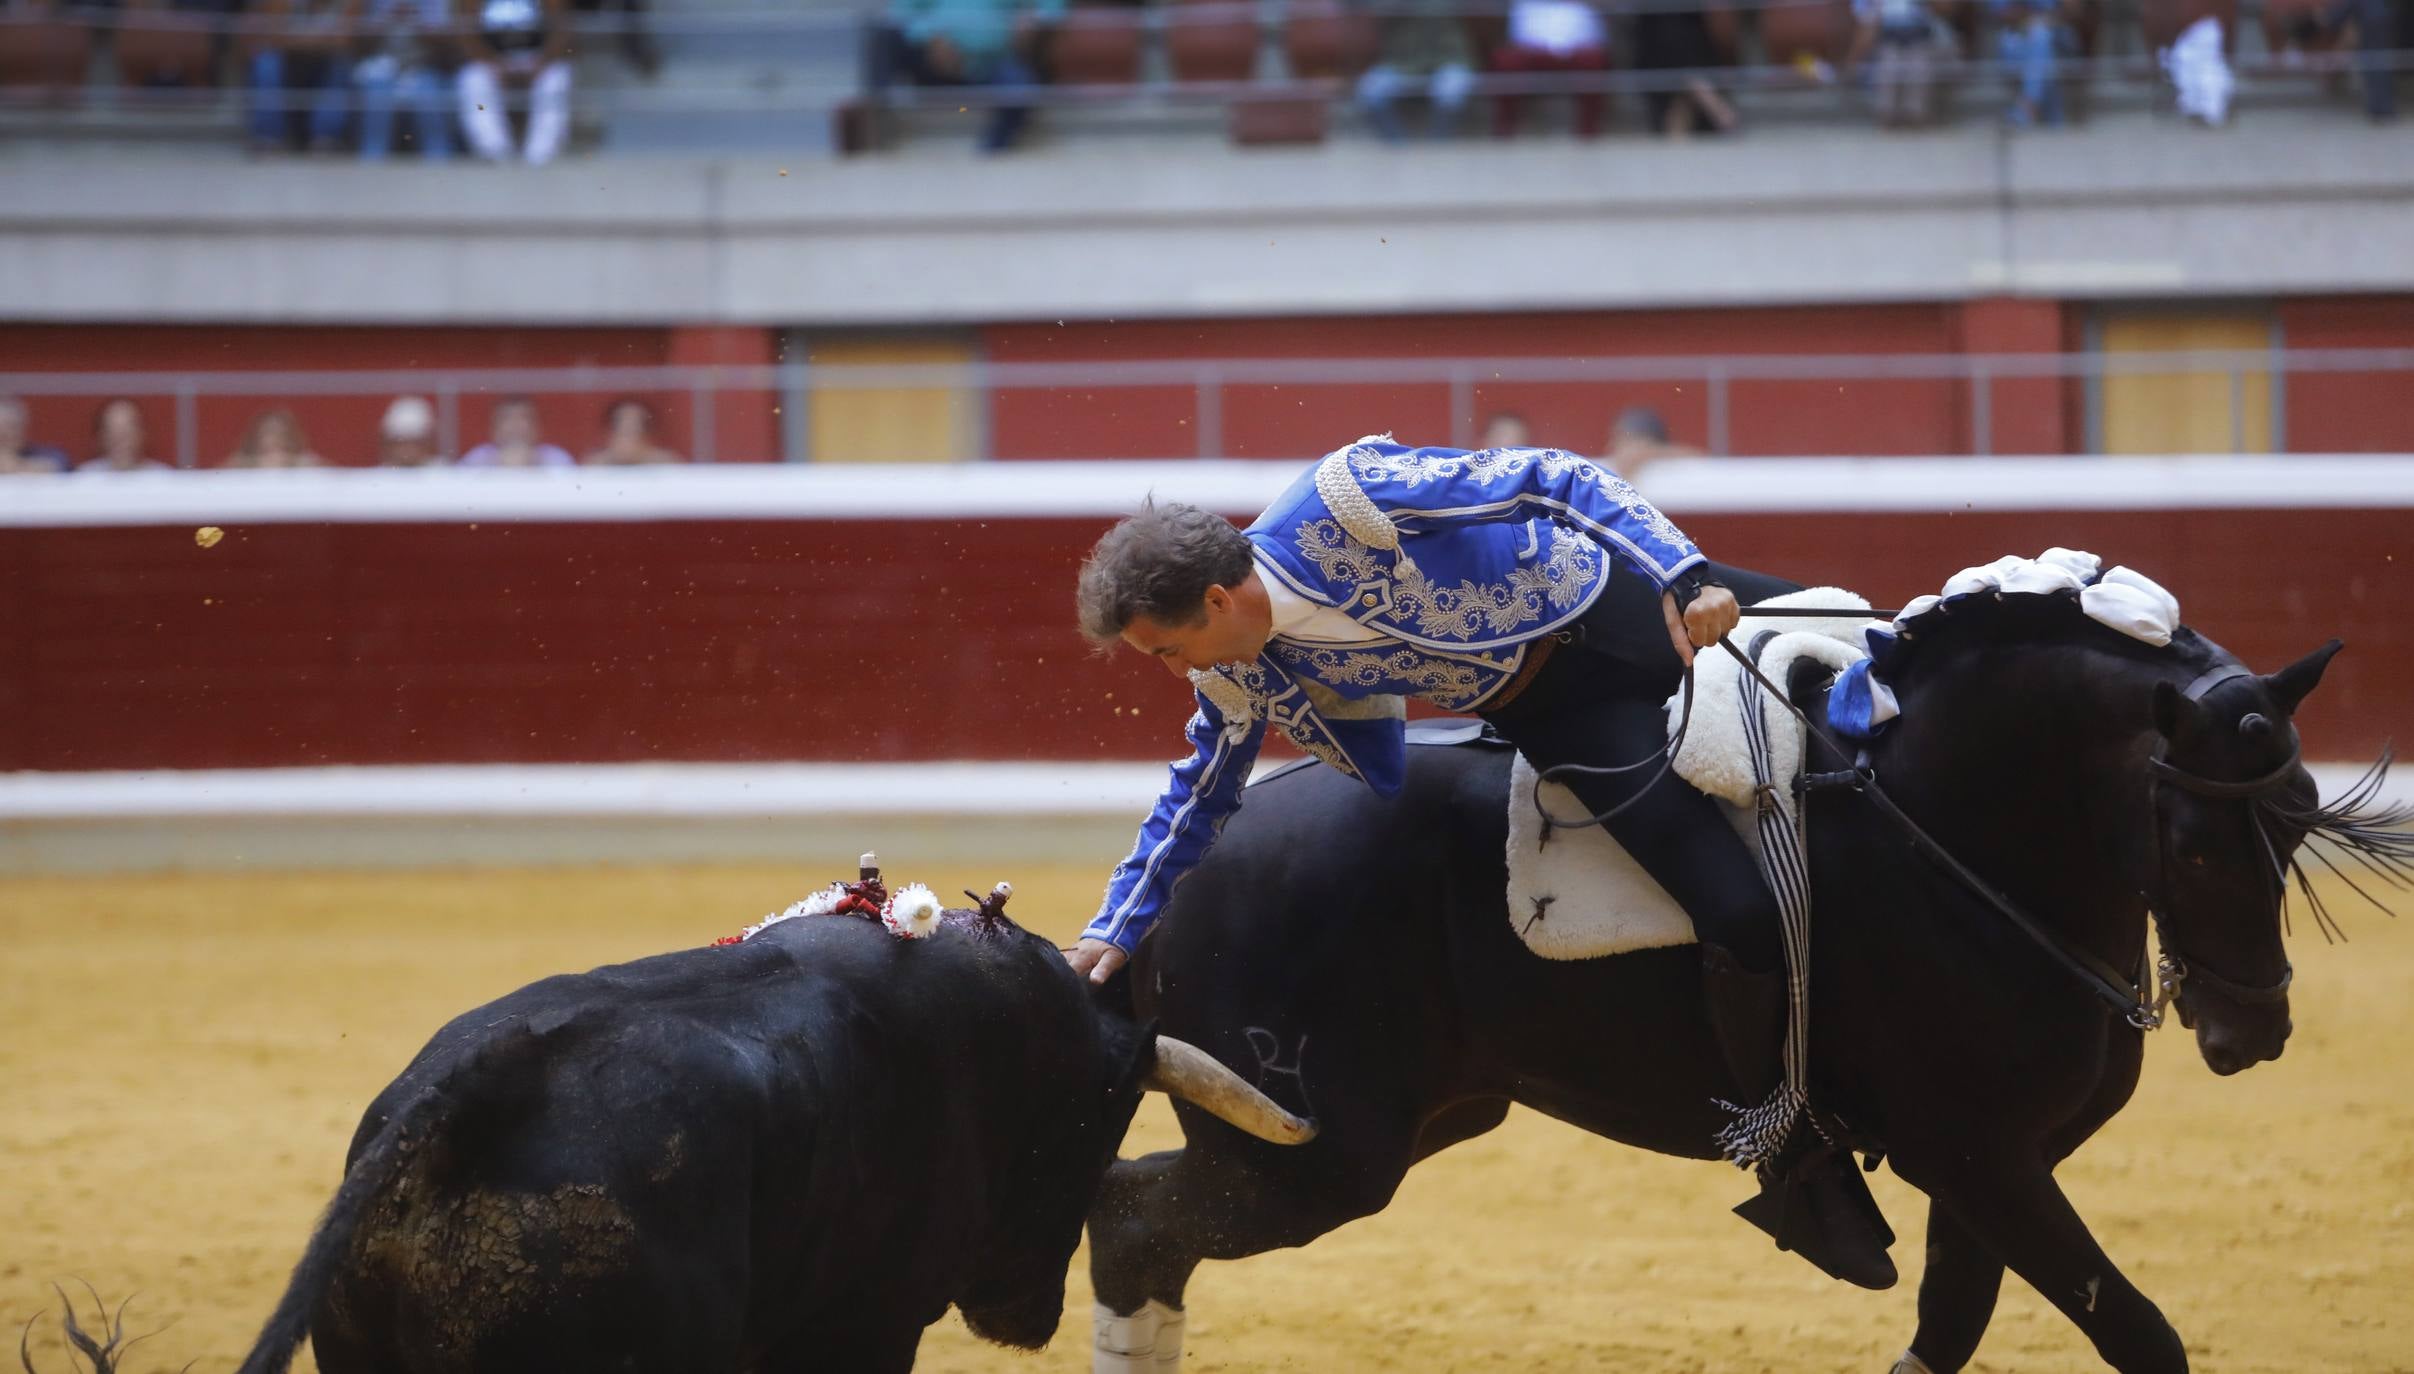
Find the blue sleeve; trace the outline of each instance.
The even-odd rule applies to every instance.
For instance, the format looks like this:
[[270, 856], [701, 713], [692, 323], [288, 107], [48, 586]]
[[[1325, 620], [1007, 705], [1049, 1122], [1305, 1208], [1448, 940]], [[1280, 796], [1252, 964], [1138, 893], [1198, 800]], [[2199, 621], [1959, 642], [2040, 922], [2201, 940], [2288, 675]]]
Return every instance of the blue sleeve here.
[[1193, 747], [1193, 756], [1173, 766], [1166, 787], [1141, 827], [1132, 853], [1114, 869], [1100, 911], [1081, 935], [1104, 940], [1127, 952], [1133, 950], [1160, 914], [1177, 884], [1204, 855], [1225, 821], [1236, 808], [1267, 728], [1263, 720], [1251, 720], [1243, 731], [1229, 729], [1220, 711], [1202, 695], [1185, 731]]
[[1369, 492], [1406, 533], [1447, 524], [1522, 519], [1545, 514], [1586, 531], [1618, 558], [1642, 572], [1662, 589], [1704, 558], [1687, 536], [1625, 480], [1589, 459], [1558, 449], [1494, 450], [1468, 454], [1442, 449], [1405, 450], [1382, 446], [1394, 458], [1392, 478]]

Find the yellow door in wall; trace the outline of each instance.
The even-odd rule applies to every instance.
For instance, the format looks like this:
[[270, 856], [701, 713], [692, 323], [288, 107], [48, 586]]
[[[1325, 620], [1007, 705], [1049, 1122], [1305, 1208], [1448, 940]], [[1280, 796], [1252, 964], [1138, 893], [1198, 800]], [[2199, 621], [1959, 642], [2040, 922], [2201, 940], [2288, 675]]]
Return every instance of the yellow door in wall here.
[[[816, 387], [807, 399], [810, 459], [816, 462], [953, 462], [983, 457], [981, 393], [968, 385], [950, 385], [946, 381]], [[970, 366], [977, 358], [970, 336], [935, 335], [854, 337], [822, 335], [810, 338], [806, 358], [812, 367]]]
[[[2264, 453], [2272, 450], [2272, 377], [2266, 367], [2237, 368], [2235, 384], [2227, 366], [2202, 369], [2104, 374], [2101, 384], [2102, 449], [2106, 454]], [[2104, 355], [2202, 351], [2263, 353], [2272, 347], [2272, 321], [2261, 313], [2173, 312], [2112, 313], [2103, 320], [2100, 338]]]

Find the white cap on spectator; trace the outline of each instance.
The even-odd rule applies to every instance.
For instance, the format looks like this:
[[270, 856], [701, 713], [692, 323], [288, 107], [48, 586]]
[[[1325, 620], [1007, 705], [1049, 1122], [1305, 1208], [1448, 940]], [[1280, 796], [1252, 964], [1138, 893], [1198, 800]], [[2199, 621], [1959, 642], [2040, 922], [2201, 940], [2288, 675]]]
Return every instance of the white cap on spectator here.
[[385, 413], [381, 427], [382, 435], [388, 439], [424, 439], [433, 437], [435, 426], [435, 413], [429, 401], [418, 396], [404, 396], [393, 401]]

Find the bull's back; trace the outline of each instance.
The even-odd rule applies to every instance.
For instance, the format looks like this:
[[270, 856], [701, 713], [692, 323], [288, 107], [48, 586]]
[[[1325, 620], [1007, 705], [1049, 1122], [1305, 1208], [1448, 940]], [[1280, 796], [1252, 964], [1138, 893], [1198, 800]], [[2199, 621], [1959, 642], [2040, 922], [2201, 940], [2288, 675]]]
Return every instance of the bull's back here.
[[725, 1368], [739, 1337], [749, 1238], [743, 1183], [751, 1174], [762, 1094], [759, 1071], [740, 1048], [671, 1020], [648, 1022], [617, 1008], [588, 1006], [553, 1030], [543, 1053], [465, 1086], [369, 1208], [312, 1324], [321, 1367], [326, 1371]]
[[[951, 1274], [981, 1216], [977, 1170], [940, 1168], [944, 1150], [979, 1152], [992, 1098], [1012, 1089], [1011, 1075], [983, 1072], [977, 1056], [1017, 1039], [1000, 1033], [1015, 979], [983, 975], [1015, 951], [969, 945], [950, 933], [908, 947], [867, 922], [835, 917], [792, 921], [742, 946], [689, 951], [541, 981], [455, 1019], [365, 1114], [354, 1153], [501, 1025], [545, 1027], [542, 1050], [467, 1085], [367, 1214], [312, 1326], [327, 1371], [733, 1368], [765, 1338], [766, 1310], [786, 1325], [926, 1324], [944, 1313]], [[880, 1277], [910, 1270], [928, 1286], [909, 1290]], [[949, 996], [916, 1001], [909, 992], [927, 980]]]

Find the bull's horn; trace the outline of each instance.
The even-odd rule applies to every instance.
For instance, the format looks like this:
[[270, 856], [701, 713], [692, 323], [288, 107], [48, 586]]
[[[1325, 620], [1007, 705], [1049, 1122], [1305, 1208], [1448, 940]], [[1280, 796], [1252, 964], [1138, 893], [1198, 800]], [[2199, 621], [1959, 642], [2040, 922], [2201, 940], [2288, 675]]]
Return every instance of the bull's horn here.
[[1143, 1086], [1199, 1107], [1231, 1125], [1269, 1143], [1288, 1145], [1305, 1144], [1316, 1136], [1317, 1126], [1288, 1112], [1204, 1051], [1171, 1036], [1156, 1036], [1156, 1063]]

